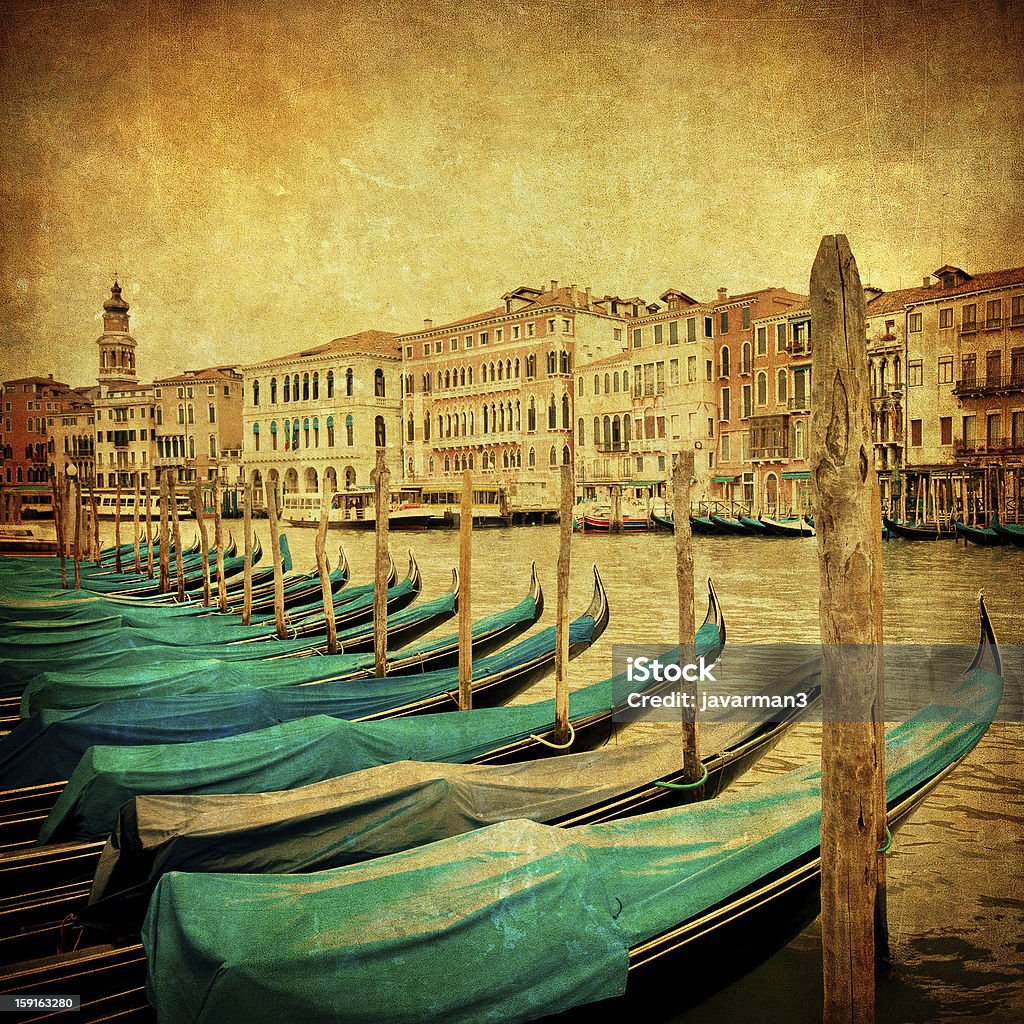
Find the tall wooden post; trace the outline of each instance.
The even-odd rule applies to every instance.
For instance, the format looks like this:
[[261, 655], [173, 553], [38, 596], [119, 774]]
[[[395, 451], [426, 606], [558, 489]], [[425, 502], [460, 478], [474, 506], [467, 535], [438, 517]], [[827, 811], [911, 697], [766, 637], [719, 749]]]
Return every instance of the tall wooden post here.
[[459, 580], [459, 657], [458, 666], [459, 710], [470, 710], [472, 706], [472, 607], [471, 603], [472, 569], [473, 487], [472, 473], [468, 468], [463, 475], [460, 515]]
[[203, 607], [209, 607], [211, 602], [210, 571], [208, 548], [208, 533], [203, 512], [201, 483], [197, 475], [192, 492], [192, 505], [194, 514], [196, 518], [200, 536], [201, 552], [201, 562], [203, 577]]
[[214, 476], [212, 494], [214, 517], [214, 534], [218, 604], [220, 612], [227, 612], [227, 592], [225, 574], [225, 551], [220, 500], [220, 493], [219, 478]]
[[609, 529], [611, 533], [619, 533], [623, 532], [622, 491], [620, 485], [614, 485], [611, 489], [611, 515]]
[[184, 602], [185, 596], [183, 554], [180, 530], [180, 523], [176, 495], [176, 471], [171, 470], [168, 475], [168, 502], [173, 534], [178, 600]]
[[160, 513], [159, 522], [159, 589], [162, 594], [170, 591], [170, 551], [168, 497], [169, 491], [169, 482], [168, 477], [169, 471], [165, 470], [160, 476], [159, 487], [159, 509]]
[[115, 499], [115, 571], [120, 574], [123, 570], [121, 552], [121, 512], [122, 486], [120, 474], [118, 472]]
[[[89, 477], [89, 497], [93, 554], [97, 568], [102, 568], [102, 549], [100, 544], [98, 504], [95, 491], [94, 476]], [[79, 476], [77, 487], [79, 494], [81, 494], [81, 481]]]
[[[679, 661], [681, 667], [696, 662], [694, 614], [694, 576], [691, 527], [689, 512], [695, 461], [693, 448], [687, 445], [677, 455], [673, 475], [674, 529], [678, 610]], [[686, 783], [695, 783], [702, 777], [702, 767], [699, 752], [696, 712], [697, 702], [696, 684], [681, 677], [682, 711], [681, 737], [683, 774]]]
[[73, 479], [74, 495], [75, 525], [73, 555], [74, 563], [74, 583], [76, 591], [81, 588], [81, 576], [80, 572], [83, 500], [81, 479], [76, 475]]
[[140, 475], [137, 471], [133, 474], [134, 480], [134, 504], [133, 527], [133, 544], [134, 570], [137, 574], [141, 574], [140, 538], [140, 508], [141, 492]]
[[555, 718], [554, 743], [567, 744], [570, 738], [568, 669], [569, 663], [569, 596], [570, 560], [575, 487], [572, 465], [562, 465], [560, 470], [559, 549], [557, 562], [556, 637], [555, 664]]
[[154, 553], [153, 548], [154, 544], [152, 528], [152, 486], [147, 477], [146, 494], [146, 535], [147, 557], [147, 575], [150, 580], [154, 577]]
[[253, 487], [250, 475], [245, 481], [243, 495], [243, 523], [244, 545], [243, 576], [243, 601], [242, 622], [245, 626], [250, 624], [252, 609], [252, 567], [253, 545], [252, 522], [251, 514], [252, 508]]
[[375, 673], [377, 677], [385, 677], [387, 664], [387, 593], [388, 561], [388, 536], [390, 501], [390, 474], [385, 463], [385, 450], [378, 447], [375, 469], [371, 475], [375, 490], [375, 516], [376, 538], [374, 602], [374, 633]]
[[875, 1019], [876, 907], [884, 893], [880, 853], [886, 831], [883, 714], [881, 520], [877, 476], [872, 467], [864, 299], [856, 264], [845, 236], [824, 236], [813, 266], [810, 284], [812, 318], [816, 333], [812, 367], [812, 473], [817, 499], [816, 521], [821, 582], [819, 608], [822, 643], [822, 693], [825, 718], [822, 733], [821, 891], [824, 981], [824, 1021], [828, 1024], [871, 1024]]
[[328, 649], [329, 654], [337, 654], [337, 637], [333, 595], [330, 577], [330, 569], [326, 554], [326, 540], [328, 532], [330, 507], [330, 497], [325, 491], [322, 495], [321, 512], [315, 543], [316, 562], [320, 579]]
[[273, 562], [274, 588], [274, 605], [276, 629], [279, 639], [287, 639], [287, 630], [284, 609], [284, 597], [283, 564], [279, 531], [278, 486], [276, 481], [269, 481], [266, 489], [268, 518], [271, 536], [271, 547]]
[[67, 590], [68, 584], [66, 567], [64, 505], [62, 497], [63, 481], [55, 474], [52, 481], [52, 500], [61, 574], [62, 588]]

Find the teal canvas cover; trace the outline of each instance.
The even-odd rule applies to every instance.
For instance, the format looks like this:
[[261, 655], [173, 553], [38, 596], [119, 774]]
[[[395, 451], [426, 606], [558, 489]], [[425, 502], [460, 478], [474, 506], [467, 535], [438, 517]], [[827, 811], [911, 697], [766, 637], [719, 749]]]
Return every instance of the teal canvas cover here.
[[[40, 710], [79, 709], [110, 702], [274, 687], [372, 676], [375, 663], [373, 654], [360, 653], [317, 656], [311, 659], [289, 657], [300, 652], [314, 652], [326, 643], [322, 637], [280, 641], [275, 638], [264, 642], [220, 646], [215, 649], [152, 646], [131, 652], [115, 652], [97, 655], [87, 669], [80, 666], [74, 671], [45, 671], [34, 675], [24, 688], [21, 704], [22, 716], [28, 718]], [[536, 616], [537, 600], [530, 596], [511, 608], [480, 619], [473, 626], [474, 638], [502, 629], [514, 631], [532, 622]], [[457, 642], [457, 637], [446, 636], [401, 649], [393, 655], [397, 672], [410, 671], [434, 653]], [[435, 599], [388, 615], [389, 630], [406, 624], [420, 615], [447, 615], [454, 609], [454, 596], [447, 592]], [[124, 712], [124, 728], [130, 731], [133, 712]], [[364, 626], [351, 627], [351, 635], [365, 635]], [[339, 630], [339, 641], [343, 646], [348, 632]]]
[[[88, 748], [39, 833], [41, 844], [67, 836], [92, 837], [108, 835], [121, 805], [136, 793], [197, 792], [257, 792], [292, 788], [400, 759], [466, 761], [505, 742], [548, 730], [553, 722], [553, 699], [535, 704], [356, 724], [352, 720], [458, 688], [457, 668], [411, 676], [370, 679], [270, 691], [258, 702], [247, 700], [219, 708], [222, 715], [276, 715], [281, 724], [257, 731], [211, 740], [137, 746], [95, 746]], [[477, 683], [492, 674], [553, 655], [555, 628], [551, 627], [473, 665]], [[613, 679], [578, 690], [570, 698], [570, 713], [584, 715], [613, 706]], [[595, 621], [585, 615], [570, 624], [570, 645], [586, 644], [593, 635]], [[150, 729], [172, 729], [170, 721], [157, 714], [150, 717]], [[192, 720], [213, 718], [214, 707], [205, 707], [198, 713], [182, 709]]]
[[[142, 933], [147, 959], [147, 994], [163, 1024], [225, 1020], [311, 1022], [525, 1021], [624, 991], [629, 950], [698, 914], [818, 848], [821, 798], [819, 769], [813, 765], [710, 802], [567, 830], [517, 819], [376, 860], [304, 876], [168, 873], [157, 884]], [[974, 669], [947, 707], [931, 707], [887, 735], [887, 797], [898, 800], [973, 748], [996, 712], [1002, 691], [1002, 677]]]

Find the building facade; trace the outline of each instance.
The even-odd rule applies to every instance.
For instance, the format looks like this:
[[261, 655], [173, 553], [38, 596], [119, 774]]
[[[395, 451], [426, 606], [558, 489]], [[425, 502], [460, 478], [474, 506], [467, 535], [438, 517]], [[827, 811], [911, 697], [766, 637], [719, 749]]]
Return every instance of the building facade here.
[[264, 507], [266, 482], [277, 482], [281, 494], [329, 494], [341, 490], [370, 486], [378, 449], [385, 449], [394, 484], [400, 484], [405, 449], [402, 438], [402, 367], [396, 335], [387, 332], [365, 331], [352, 336], [241, 368], [244, 397], [242, 409], [242, 459], [246, 474], [253, 480], [255, 506]]

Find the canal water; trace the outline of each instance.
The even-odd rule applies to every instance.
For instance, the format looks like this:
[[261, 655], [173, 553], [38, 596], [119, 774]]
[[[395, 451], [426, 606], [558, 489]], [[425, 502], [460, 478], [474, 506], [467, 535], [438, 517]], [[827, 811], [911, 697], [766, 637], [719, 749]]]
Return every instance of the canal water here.
[[[888, 860], [888, 910], [894, 969], [879, 985], [878, 1020], [883, 1024], [952, 1021], [1019, 1022], [1024, 1016], [1024, 729], [1018, 719], [995, 723], [973, 753], [926, 800], [900, 830]], [[916, 543], [889, 541], [884, 544], [885, 630], [886, 641], [978, 643], [978, 591], [984, 591], [993, 625], [1004, 652], [1010, 701], [1020, 708], [1022, 681], [1020, 651], [1024, 636], [1024, 548], [971, 548], [950, 542]], [[815, 540], [694, 537], [694, 563], [698, 582], [712, 576], [727, 620], [729, 644], [817, 641], [818, 568]], [[570, 667], [573, 688], [610, 676], [612, 644], [672, 643], [676, 632], [674, 546], [670, 534], [573, 537], [569, 614], [578, 616], [590, 602], [595, 564], [607, 588], [611, 617], [604, 637]], [[812, 1024], [821, 1018], [820, 932], [816, 922], [753, 971], [696, 1006], [682, 1010], [667, 1006], [659, 1019], [687, 1024]], [[472, 617], [504, 608], [526, 595], [531, 562], [536, 562], [547, 603], [542, 625], [553, 623], [558, 526], [477, 530], [473, 540]], [[425, 598], [448, 588], [459, 555], [457, 531], [391, 534], [391, 548], [400, 571], [411, 547], [422, 570]], [[739, 785], [748, 785], [820, 757], [819, 726], [810, 723], [797, 726]], [[343, 541], [356, 581], [372, 575], [374, 535], [331, 530], [330, 548]], [[297, 570], [314, 565], [314, 530], [291, 528], [287, 532]], [[517, 699], [534, 700], [551, 695], [551, 676]], [[703, 583], [697, 582], [698, 621], [705, 610]], [[680, 972], [680, 1006], [685, 1005], [685, 965]], [[267, 523], [255, 524], [267, 551]], [[954, 678], [966, 665], [949, 666]], [[241, 522], [230, 524], [240, 541]], [[453, 633], [457, 619], [441, 628]]]

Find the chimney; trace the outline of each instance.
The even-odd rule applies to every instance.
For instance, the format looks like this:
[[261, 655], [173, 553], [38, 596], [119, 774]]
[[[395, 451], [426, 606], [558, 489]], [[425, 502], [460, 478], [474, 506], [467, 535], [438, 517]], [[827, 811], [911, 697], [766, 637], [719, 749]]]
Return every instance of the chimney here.
[[931, 276], [924, 276], [923, 280], [922, 287], [927, 288], [931, 287]]
[[585, 308], [589, 310], [592, 306], [591, 288], [588, 286], [585, 290]]
[[723, 301], [727, 299], [728, 295], [728, 289], [725, 287], [720, 287], [717, 289], [718, 301]]
[[550, 291], [553, 293], [557, 292], [558, 286], [558, 281], [554, 279], [551, 279], [550, 286]]
[[429, 318], [424, 318], [424, 328], [427, 330], [431, 329], [433, 324], [433, 320]]
[[505, 302], [505, 312], [510, 314], [511, 310], [511, 299], [506, 297]]

